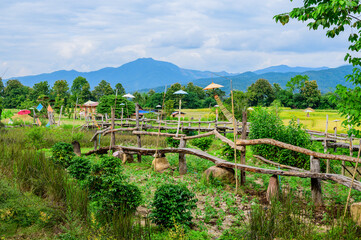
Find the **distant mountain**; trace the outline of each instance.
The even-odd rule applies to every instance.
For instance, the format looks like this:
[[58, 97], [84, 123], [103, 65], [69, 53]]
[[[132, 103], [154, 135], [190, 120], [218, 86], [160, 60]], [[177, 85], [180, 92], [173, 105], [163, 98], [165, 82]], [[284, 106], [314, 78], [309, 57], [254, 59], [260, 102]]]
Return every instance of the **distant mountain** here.
[[229, 79], [219, 78], [214, 78], [198, 79], [193, 81], [194, 84], [203, 87], [207, 86], [209, 84], [213, 81], [224, 86], [223, 90], [229, 93], [230, 91], [230, 79], [232, 79], [233, 89], [240, 90], [244, 91], [248, 89], [246, 88], [256, 81], [261, 78], [267, 79], [271, 84], [278, 83], [283, 88], [285, 88], [286, 83], [293, 77], [297, 75], [308, 75], [311, 80], [316, 80], [319, 88], [323, 93], [335, 90], [335, 87], [339, 84], [349, 87], [353, 85], [345, 80], [345, 76], [352, 73], [353, 66], [348, 65], [335, 68], [330, 68], [323, 70], [318, 70], [306, 71], [301, 73], [297, 72], [280, 73], [276, 72], [270, 72], [262, 74], [257, 74], [253, 72], [246, 72], [235, 76], [231, 76], [227, 77]]
[[[285, 73], [273, 72], [269, 72], [262, 74], [257, 74], [253, 72], [247, 72], [240, 74], [232, 76], [227, 76], [227, 79], [222, 77], [212, 78], [206, 78], [193, 80], [194, 85], [205, 87], [213, 81], [224, 86], [224, 88], [222, 88], [227, 94], [230, 93], [230, 79], [232, 79], [233, 89], [237, 90], [246, 91], [249, 86], [256, 81], [261, 78], [267, 79], [271, 84], [278, 83], [283, 88], [285, 88], [286, 83], [293, 77], [297, 75], [308, 75], [311, 80], [316, 80], [319, 88], [323, 94], [330, 91], [334, 91], [336, 86], [339, 84], [349, 87], [353, 87], [351, 83], [345, 81], [345, 76], [352, 73], [353, 66], [349, 65], [336, 68], [328, 68], [324, 70], [318, 70], [306, 71], [301, 73], [297, 72], [289, 72]], [[156, 92], [164, 91], [164, 86], [161, 87], [153, 88]], [[143, 89], [142, 92], [148, 91], [150, 89]]]
[[312, 68], [306, 67], [290, 67], [286, 65], [279, 65], [277, 66], [273, 66], [266, 68], [254, 71], [254, 73], [258, 74], [262, 74], [271, 72], [286, 73], [291, 72], [300, 73], [308, 71], [316, 71], [330, 69], [327, 67]]
[[[110, 67], [104, 68], [96, 71], [86, 72], [79, 72], [74, 70], [68, 71], [64, 70], [37, 75], [12, 78], [10, 79], [17, 79], [27, 86], [31, 86], [41, 81], [47, 81], [52, 86], [56, 80], [64, 79], [67, 80], [70, 86], [75, 78], [79, 76], [85, 77], [89, 82], [92, 89], [102, 80], [108, 81], [113, 87], [120, 82], [126, 90], [131, 92], [141, 89], [165, 85], [170, 85], [177, 82], [184, 84], [197, 79], [211, 77], [213, 73], [209, 71], [202, 71], [183, 69], [171, 63], [162, 61], [158, 61], [151, 58], [141, 58], [116, 68]], [[218, 75], [229, 76], [233, 74], [225, 72], [219, 72]]]

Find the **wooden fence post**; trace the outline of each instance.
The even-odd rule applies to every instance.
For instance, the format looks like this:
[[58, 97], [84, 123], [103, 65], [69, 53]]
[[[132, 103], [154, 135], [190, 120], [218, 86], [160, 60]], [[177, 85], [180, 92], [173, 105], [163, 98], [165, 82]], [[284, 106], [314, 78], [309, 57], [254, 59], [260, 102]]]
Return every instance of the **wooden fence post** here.
[[[246, 139], [247, 135], [247, 110], [244, 110], [242, 114], [242, 130], [241, 139]], [[246, 152], [246, 146], [244, 145], [241, 151], [241, 164], [246, 164], [246, 158], [245, 160]], [[241, 174], [240, 178], [241, 182], [241, 185], [245, 185], [246, 181], [246, 177], [245, 172], [244, 170], [241, 170]]]
[[[323, 203], [322, 194], [321, 183], [320, 179], [315, 178], [311, 178], [311, 186], [312, 198], [315, 205], [316, 206], [321, 206]], [[310, 156], [310, 168], [311, 172], [320, 173], [320, 161], [312, 156]]]
[[[187, 165], [185, 155], [184, 153], [179, 153], [179, 174], [182, 175], [186, 174], [187, 172]], [[185, 148], [186, 146], [186, 139], [185, 141], [183, 137], [182, 137], [180, 141], [179, 149], [180, 148]]]
[[[139, 105], [140, 104], [136, 103], [136, 129], [139, 130]], [[140, 149], [142, 145], [141, 142], [141, 135], [137, 135], [137, 145]], [[137, 155], [138, 162], [141, 162], [142, 158], [142, 156], [139, 152]]]
[[98, 146], [97, 142], [98, 144], [98, 139], [96, 138], [98, 138], [97, 136], [93, 142], [94, 142], [94, 150], [97, 150], [97, 144]]
[[[328, 113], [326, 116], [326, 125], [325, 132], [324, 147], [324, 153], [327, 153], [328, 143]], [[326, 173], [329, 173], [330, 171], [330, 161], [331, 160], [327, 159], [326, 164]]]
[[[115, 124], [115, 108], [112, 107], [111, 110], [111, 129], [114, 130]], [[115, 132], [112, 132], [111, 135], [111, 145], [112, 147], [115, 146]]]

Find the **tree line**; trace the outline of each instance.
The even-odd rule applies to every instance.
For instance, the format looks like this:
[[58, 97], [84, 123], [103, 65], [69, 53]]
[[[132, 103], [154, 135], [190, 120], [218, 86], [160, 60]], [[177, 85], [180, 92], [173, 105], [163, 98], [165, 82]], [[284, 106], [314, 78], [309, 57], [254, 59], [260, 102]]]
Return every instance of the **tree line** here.
[[[50, 99], [55, 109], [59, 109], [62, 106], [69, 109], [75, 106], [75, 103], [82, 104], [89, 100], [103, 102], [101, 108], [106, 109], [117, 92], [119, 100], [126, 92], [121, 83], [117, 83], [113, 89], [108, 81], [103, 80], [91, 91], [89, 81], [80, 76], [73, 80], [71, 87], [66, 80], [57, 80], [52, 87], [45, 81], [37, 83], [32, 87], [25, 86], [17, 79], [8, 80], [5, 85], [0, 77], [0, 109], [9, 108], [28, 109], [37, 105], [45, 99]], [[332, 109], [336, 108], [335, 100], [337, 97], [335, 93], [331, 92], [324, 94], [321, 93], [315, 80], [309, 80], [308, 76], [297, 75], [289, 80], [284, 90], [279, 84], [275, 83], [272, 86], [267, 79], [260, 79], [248, 87], [246, 92], [234, 90], [234, 96], [235, 106], [239, 111], [246, 106], [267, 106], [274, 105], [295, 108], [305, 108], [310, 107], [324, 109]], [[163, 104], [169, 115], [176, 108], [178, 108], [178, 98], [181, 96], [174, 95], [174, 91], [185, 90], [188, 94], [182, 96], [182, 108], [192, 109], [213, 107], [217, 104], [214, 98], [215, 93], [228, 105], [231, 103], [230, 96], [220, 89], [204, 91], [202, 87], [196, 86], [191, 82], [186, 85], [182, 85], [178, 83], [172, 85], [164, 92], [158, 93], [153, 90], [145, 93], [133, 92], [134, 98], [133, 102], [138, 102], [144, 109], [156, 109], [158, 105], [162, 106]], [[123, 98], [119, 103], [125, 103]]]

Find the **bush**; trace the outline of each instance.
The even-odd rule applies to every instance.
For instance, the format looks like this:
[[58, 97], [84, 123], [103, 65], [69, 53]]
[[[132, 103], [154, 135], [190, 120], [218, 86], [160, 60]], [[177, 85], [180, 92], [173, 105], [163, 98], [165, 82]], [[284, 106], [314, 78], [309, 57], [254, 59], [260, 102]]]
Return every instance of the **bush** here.
[[175, 223], [190, 225], [192, 218], [190, 211], [196, 207], [197, 199], [194, 198], [195, 194], [188, 190], [186, 186], [182, 185], [166, 184], [158, 188], [155, 193], [154, 199], [152, 205], [153, 210], [150, 216], [153, 222], [164, 227], [173, 227]]
[[108, 189], [103, 189], [103, 192], [100, 198], [97, 200], [99, 204], [99, 209], [102, 214], [107, 216], [111, 216], [115, 213], [123, 215], [135, 212], [136, 208], [141, 204], [142, 200], [141, 192], [138, 187], [124, 182], [120, 180], [116, 180], [110, 184]]
[[52, 148], [51, 147], [52, 153], [52, 159], [54, 162], [55, 163], [60, 165], [66, 168], [69, 166], [72, 159], [75, 155], [73, 151], [73, 147], [71, 144], [62, 142], [57, 142], [59, 143], [54, 144]]
[[[45, 129], [40, 127], [33, 127], [26, 133], [28, 144], [32, 146], [33, 148], [38, 149], [40, 148], [44, 141], [44, 139]], [[14, 122], [15, 124], [15, 121]]]
[[89, 175], [91, 167], [91, 163], [90, 162], [87, 158], [83, 157], [81, 157], [75, 156], [77, 157], [73, 157], [69, 164], [68, 171], [71, 176], [79, 180], [83, 180]]
[[209, 149], [212, 144], [213, 140], [213, 139], [209, 137], [205, 137], [203, 138], [197, 138], [192, 140], [191, 143], [193, 145], [199, 148], [203, 151], [205, 151]]
[[[173, 139], [173, 137], [167, 137], [166, 140], [167, 145], [172, 148], [178, 148], [180, 143], [180, 140]], [[170, 130], [166, 132], [174, 134], [176, 133], [176, 130]]]
[[[288, 126], [285, 126], [279, 116], [273, 112], [267, 110], [263, 108], [256, 108], [251, 117], [251, 125], [249, 137], [251, 139], [271, 138], [286, 143], [305, 148], [311, 148], [311, 143], [310, 136], [307, 134], [302, 125], [297, 124], [295, 120], [293, 119]], [[286, 165], [307, 169], [309, 169], [309, 157], [304, 154], [270, 145], [253, 145], [252, 148], [254, 154], [262, 156], [270, 160]]]
[[[234, 149], [226, 143], [222, 143], [223, 145], [221, 149], [221, 154], [229, 161], [234, 161]], [[241, 153], [238, 149], [235, 155], [239, 157], [241, 154]]]

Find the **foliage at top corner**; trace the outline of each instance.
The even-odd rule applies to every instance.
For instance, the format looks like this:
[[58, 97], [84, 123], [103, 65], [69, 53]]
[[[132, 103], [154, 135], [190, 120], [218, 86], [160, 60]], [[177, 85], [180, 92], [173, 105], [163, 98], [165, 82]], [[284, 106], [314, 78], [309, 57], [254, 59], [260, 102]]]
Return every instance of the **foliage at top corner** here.
[[150, 216], [153, 222], [166, 228], [173, 227], [175, 223], [190, 225], [192, 219], [191, 210], [196, 208], [196, 202], [199, 201], [195, 198], [195, 194], [190, 191], [185, 185], [177, 184], [179, 185], [171, 184], [164, 184], [156, 190], [153, 201], [152, 206], [152, 212]]
[[344, 126], [350, 125], [355, 127], [348, 133], [360, 136], [361, 131], [354, 128], [361, 126], [361, 106], [360, 102], [361, 92], [361, 72], [360, 68], [361, 64], [361, 58], [357, 55], [353, 54], [359, 52], [361, 48], [361, 20], [359, 16], [361, 9], [360, 1], [356, 0], [334, 0], [330, 1], [318, 0], [303, 0], [303, 6], [291, 9], [292, 11], [274, 16], [275, 21], [284, 25], [288, 23], [290, 19], [295, 19], [299, 21], [306, 22], [308, 27], [313, 30], [316, 30], [320, 28], [327, 29], [326, 34], [327, 37], [334, 38], [347, 29], [351, 28], [348, 38], [350, 53], [346, 53], [344, 60], [354, 66], [353, 73], [346, 76], [347, 81], [351, 82], [354, 86], [354, 88], [348, 88], [341, 85], [337, 85], [335, 93], [339, 96], [334, 96], [333, 100], [342, 116], [349, 119], [343, 121]]
[[[251, 122], [249, 138], [252, 139], [271, 138], [286, 143], [305, 148], [311, 148], [311, 143], [310, 136], [307, 134], [302, 125], [297, 124], [295, 120], [290, 121], [289, 125], [285, 126], [279, 116], [275, 113], [264, 108], [256, 108], [252, 114], [250, 120]], [[281, 148], [274, 146], [262, 144], [263, 145], [253, 145], [252, 147], [254, 155], [260, 155], [270, 160], [283, 164], [297, 167], [307, 169], [309, 168], [309, 157], [304, 154]]]

